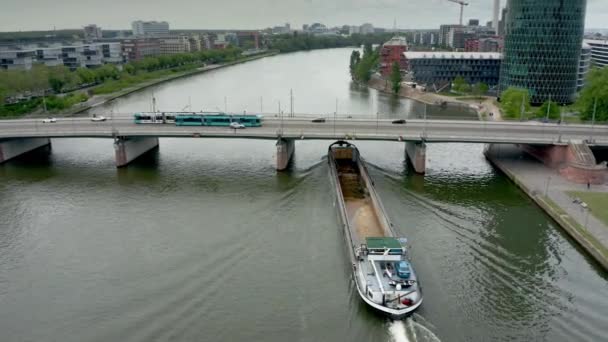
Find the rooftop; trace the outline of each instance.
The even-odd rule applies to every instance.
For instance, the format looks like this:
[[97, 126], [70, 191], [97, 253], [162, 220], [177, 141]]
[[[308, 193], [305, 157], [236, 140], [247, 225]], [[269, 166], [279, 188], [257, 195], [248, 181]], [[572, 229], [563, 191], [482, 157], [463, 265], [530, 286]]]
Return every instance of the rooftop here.
[[441, 51], [443, 52], [423, 51], [409, 51], [403, 53], [407, 59], [502, 59], [502, 54], [493, 52], [449, 52]]
[[588, 44], [589, 44], [608, 45], [608, 39], [584, 39], [584, 42]]

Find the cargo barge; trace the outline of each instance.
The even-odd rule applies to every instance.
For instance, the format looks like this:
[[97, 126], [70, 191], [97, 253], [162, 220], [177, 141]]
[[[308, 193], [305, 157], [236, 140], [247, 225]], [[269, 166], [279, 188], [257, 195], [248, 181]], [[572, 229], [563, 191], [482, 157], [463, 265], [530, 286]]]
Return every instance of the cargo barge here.
[[337, 206], [347, 245], [348, 254], [351, 262], [354, 281], [361, 299], [371, 307], [395, 319], [404, 318], [416, 310], [422, 303], [422, 293], [418, 279], [410, 261], [406, 239], [398, 236], [386, 214], [367, 171], [365, 163], [355, 145], [343, 141], [339, 141], [329, 146], [328, 155], [330, 177], [335, 188]]

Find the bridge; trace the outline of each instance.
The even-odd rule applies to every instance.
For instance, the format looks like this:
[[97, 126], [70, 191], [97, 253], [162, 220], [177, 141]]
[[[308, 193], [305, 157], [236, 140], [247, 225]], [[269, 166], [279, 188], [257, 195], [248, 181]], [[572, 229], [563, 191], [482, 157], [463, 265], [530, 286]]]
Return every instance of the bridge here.
[[502, 144], [519, 144], [529, 146], [565, 146], [583, 143], [590, 146], [608, 146], [608, 126], [600, 125], [558, 124], [534, 122], [463, 121], [453, 120], [408, 120], [403, 124], [393, 123], [393, 120], [381, 120], [366, 118], [328, 118], [323, 122], [312, 122], [313, 116], [280, 119], [275, 117], [264, 118], [263, 126], [236, 130], [225, 127], [187, 126], [176, 126], [172, 124], [135, 124], [130, 117], [113, 118], [103, 122], [93, 122], [88, 118], [59, 118], [55, 123], [43, 123], [41, 119], [1, 120], [0, 125], [0, 163], [36, 148], [50, 144], [50, 138], [114, 138], [117, 166], [124, 166], [142, 154], [158, 145], [158, 137], [211, 138], [265, 139], [277, 141], [276, 161], [278, 170], [286, 169], [295, 148], [294, 140], [368, 140], [405, 142], [407, 154], [417, 172], [423, 173], [425, 168], [425, 147], [427, 143], [443, 143], [448, 142]]

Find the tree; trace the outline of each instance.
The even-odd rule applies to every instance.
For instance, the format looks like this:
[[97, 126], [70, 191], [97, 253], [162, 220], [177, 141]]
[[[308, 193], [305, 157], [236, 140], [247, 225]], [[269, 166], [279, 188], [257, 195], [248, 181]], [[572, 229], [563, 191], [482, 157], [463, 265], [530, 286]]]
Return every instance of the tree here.
[[372, 51], [371, 53], [365, 54], [361, 60], [357, 65], [355, 71], [355, 79], [361, 82], [366, 83], [370, 81], [373, 69], [375, 69], [378, 63], [379, 53]]
[[352, 51], [350, 59], [350, 71], [351, 77], [355, 78], [355, 71], [357, 66], [360, 62], [361, 60], [361, 56], [359, 51], [355, 50], [353, 51]]
[[401, 88], [402, 77], [400, 68], [398, 63], [394, 62], [392, 66], [392, 68], [390, 76], [391, 85], [392, 89], [395, 94], [398, 94]]
[[462, 76], [458, 76], [453, 82], [452, 86], [452, 90], [456, 92], [462, 93], [466, 93], [470, 91], [470, 86]]
[[94, 82], [95, 80], [95, 73], [89, 69], [85, 68], [77, 68], [76, 72], [82, 84], [89, 84]]
[[371, 43], [365, 43], [364, 46], [363, 55], [364, 57], [369, 56], [372, 54], [373, 54], [373, 48]]
[[536, 117], [541, 118], [546, 118], [548, 113], [549, 120], [550, 119], [560, 119], [560, 111], [559, 104], [550, 100], [547, 100], [542, 106], [538, 108], [536, 113]]
[[472, 91], [474, 95], [480, 97], [484, 95], [488, 92], [489, 88], [489, 87], [487, 84], [483, 83], [477, 83], [472, 87]]
[[588, 75], [585, 86], [581, 92], [579, 97], [575, 105], [581, 114], [581, 119], [586, 120], [592, 120], [594, 111], [596, 112], [595, 119], [598, 121], [608, 121], [608, 68], [597, 68], [592, 70]]
[[522, 105], [524, 113], [526, 113], [530, 110], [530, 99], [528, 91], [526, 89], [516, 88], [511, 87], [501, 93], [501, 107], [506, 117], [511, 118], [517, 118], [521, 117]]

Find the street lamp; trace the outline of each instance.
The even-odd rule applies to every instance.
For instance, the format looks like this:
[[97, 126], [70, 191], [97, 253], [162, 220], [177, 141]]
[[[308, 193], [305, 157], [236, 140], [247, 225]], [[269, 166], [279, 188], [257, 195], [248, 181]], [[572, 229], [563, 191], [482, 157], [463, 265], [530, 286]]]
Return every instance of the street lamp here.
[[597, 96], [595, 99], [593, 112], [592, 117], [592, 125], [590, 141], [592, 144], [593, 140], [594, 130], [595, 121], [597, 106]]

